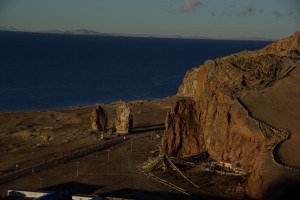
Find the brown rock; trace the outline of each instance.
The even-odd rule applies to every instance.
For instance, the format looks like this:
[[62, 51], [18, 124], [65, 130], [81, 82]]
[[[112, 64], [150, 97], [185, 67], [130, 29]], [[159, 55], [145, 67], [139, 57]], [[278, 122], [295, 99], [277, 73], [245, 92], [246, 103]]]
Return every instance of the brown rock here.
[[176, 105], [167, 115], [165, 122], [166, 132], [165, 130], [162, 142], [163, 148], [166, 154], [173, 156], [178, 156], [200, 154], [206, 150], [203, 135], [196, 134], [202, 132], [202, 127], [196, 118], [197, 118], [197, 111], [195, 111], [195, 102], [191, 99], [183, 99], [178, 101]]
[[[189, 70], [186, 74], [182, 83], [179, 87], [177, 94], [177, 96], [192, 97], [199, 97], [199, 96], [204, 89], [205, 85], [206, 78], [205, 75], [207, 67], [205, 64], [204, 66], [203, 66], [199, 68], [193, 68]], [[207, 65], [209, 65], [209, 62], [213, 65], [213, 61], [207, 61]]]
[[[179, 88], [177, 95], [183, 97], [167, 115], [165, 123], [166, 127], [162, 140], [162, 150], [167, 154], [174, 156], [180, 156], [198, 154], [203, 152], [207, 152], [213, 160], [230, 162], [233, 166], [237, 166], [241, 168], [246, 172], [253, 172], [249, 180], [248, 188], [248, 193], [251, 197], [258, 198], [262, 197], [264, 191], [259, 189], [263, 184], [268, 183], [263, 181], [266, 174], [261, 172], [261, 158], [265, 155], [271, 155], [263, 162], [274, 162], [276, 165], [284, 167], [276, 158], [272, 159], [273, 150], [279, 142], [287, 139], [289, 135], [287, 131], [277, 129], [266, 123], [252, 117], [247, 109], [243, 104], [241, 100], [250, 90], [258, 90], [270, 86], [275, 82], [286, 76], [293, 70], [300, 65], [300, 61], [297, 57], [299, 50], [299, 32], [291, 37], [270, 45], [264, 49], [254, 52], [243, 52], [211, 61], [207, 61], [201, 66], [188, 71], [183, 82]], [[286, 50], [278, 53], [278, 49], [286, 47]]]
[[128, 103], [122, 102], [118, 107], [116, 111], [116, 115], [115, 124], [116, 132], [120, 134], [126, 134], [130, 133], [131, 130], [133, 125], [133, 119], [131, 110], [127, 104]]
[[163, 136], [163, 148], [166, 154], [174, 156], [183, 156], [199, 154], [204, 152], [208, 152], [211, 158], [220, 161], [227, 161], [231, 163], [235, 166], [239, 166], [246, 172], [250, 172], [259, 153], [266, 150], [269, 143], [276, 142], [273, 140], [265, 140], [256, 121], [249, 117], [247, 111], [234, 99], [221, 92], [209, 98], [203, 97], [200, 102], [192, 99], [185, 99], [179, 100], [174, 108], [167, 114], [166, 121], [166, 129]]
[[264, 52], [265, 52], [269, 54], [274, 54], [280, 56], [287, 56], [291, 57], [300, 58], [300, 32], [296, 32], [291, 36], [275, 42], [267, 46], [261, 50], [259, 51]]
[[108, 120], [105, 112], [101, 106], [99, 105], [97, 105], [95, 109], [92, 111], [90, 119], [91, 121], [91, 127], [93, 131], [98, 131], [96, 132], [102, 131], [106, 131], [107, 127], [107, 124]]

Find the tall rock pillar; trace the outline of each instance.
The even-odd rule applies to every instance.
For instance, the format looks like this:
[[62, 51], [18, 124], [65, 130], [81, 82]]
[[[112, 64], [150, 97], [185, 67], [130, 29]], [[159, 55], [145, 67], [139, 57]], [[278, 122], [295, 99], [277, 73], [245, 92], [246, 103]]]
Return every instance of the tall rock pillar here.
[[126, 134], [130, 133], [131, 130], [133, 126], [133, 118], [131, 110], [126, 102], [122, 102], [118, 107], [116, 111], [116, 115], [115, 124], [116, 132], [120, 134]]

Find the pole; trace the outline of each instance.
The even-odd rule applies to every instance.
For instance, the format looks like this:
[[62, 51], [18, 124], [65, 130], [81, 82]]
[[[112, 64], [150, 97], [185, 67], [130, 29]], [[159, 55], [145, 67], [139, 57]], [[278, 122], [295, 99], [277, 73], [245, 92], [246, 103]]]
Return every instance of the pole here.
[[43, 178], [40, 178], [40, 190], [42, 187]]
[[107, 150], [108, 154], [107, 155], [107, 163], [109, 163], [109, 158], [110, 160], [109, 154], [110, 150]]
[[79, 162], [75, 162], [77, 163], [77, 178], [79, 175]]

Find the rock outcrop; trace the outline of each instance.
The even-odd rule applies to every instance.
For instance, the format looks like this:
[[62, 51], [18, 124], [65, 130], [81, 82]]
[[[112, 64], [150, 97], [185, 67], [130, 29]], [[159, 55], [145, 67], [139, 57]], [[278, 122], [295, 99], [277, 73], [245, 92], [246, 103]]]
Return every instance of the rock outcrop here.
[[[230, 162], [234, 166], [242, 168], [246, 172], [253, 172], [260, 157], [267, 152], [273, 156], [273, 162], [283, 167], [287, 167], [277, 159], [274, 150], [280, 142], [287, 140], [290, 134], [287, 131], [275, 128], [268, 124], [258, 119], [253, 118], [242, 102], [242, 98], [251, 90], [259, 90], [272, 85], [276, 81], [281, 79], [288, 75], [291, 71], [300, 65], [299, 55], [300, 49], [300, 33], [298, 32], [291, 37], [274, 43], [261, 50], [253, 52], [243, 52], [214, 60], [207, 61], [198, 68], [194, 68], [188, 71], [183, 82], [179, 88], [177, 95], [183, 97], [167, 115], [165, 123], [166, 127], [162, 140], [162, 149], [167, 155], [177, 156], [192, 155], [207, 152], [213, 160]], [[260, 197], [262, 191], [257, 191], [251, 190], [248, 195], [256, 198]], [[253, 173], [248, 184], [253, 184], [253, 180], [257, 180], [257, 174]], [[254, 184], [263, 184], [256, 182]]]
[[97, 132], [106, 131], [107, 127], [107, 123], [108, 121], [107, 116], [103, 108], [99, 105], [98, 104], [94, 110], [93, 108], [93, 110], [90, 117], [91, 123], [91, 128], [92, 130]]
[[258, 51], [259, 52], [271, 54], [274, 54], [280, 56], [286, 56], [296, 58], [300, 58], [300, 51], [299, 47], [300, 39], [300, 32], [296, 32], [291, 36], [275, 42]]
[[130, 133], [131, 130], [133, 126], [133, 118], [131, 110], [127, 104], [127, 103], [122, 102], [117, 108], [116, 113], [115, 125], [116, 131], [119, 134], [126, 134]]

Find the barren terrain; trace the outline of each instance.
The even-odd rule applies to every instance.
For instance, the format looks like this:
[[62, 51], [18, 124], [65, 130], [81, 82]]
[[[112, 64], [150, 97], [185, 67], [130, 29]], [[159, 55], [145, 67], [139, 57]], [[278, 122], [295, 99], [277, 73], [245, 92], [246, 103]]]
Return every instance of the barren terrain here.
[[[174, 96], [160, 100], [152, 101], [144, 101], [140, 100], [129, 102], [134, 118], [134, 128], [132, 134], [126, 136], [126, 141], [112, 147], [65, 163], [46, 170], [40, 171], [0, 185], [0, 191], [3, 197], [8, 189], [15, 188], [32, 190], [36, 189], [62, 191], [69, 191], [75, 194], [96, 194], [104, 197], [109, 196], [139, 199], [191, 199], [195, 198], [216, 199], [222, 199], [230, 197], [237, 197], [235, 188], [246, 182], [242, 179], [207, 173], [201, 173], [197, 168], [189, 169], [185, 172], [190, 178], [202, 187], [198, 190], [188, 183], [180, 176], [172, 171], [166, 172], [159, 170], [154, 173], [159, 176], [187, 190], [193, 196], [188, 196], [149, 178], [139, 171], [138, 166], [151, 157], [157, 156], [161, 140], [158, 136], [162, 135], [166, 113], [178, 98]], [[90, 114], [94, 106], [88, 107], [74, 107], [65, 109], [37, 111], [22, 111], [0, 114], [0, 141], [1, 145], [0, 160], [1, 175], [15, 172], [20, 169], [60, 156], [86, 146], [101, 142], [99, 133], [90, 132]], [[113, 122], [117, 102], [103, 105], [109, 117], [109, 127]], [[104, 138], [118, 137], [105, 134]], [[78, 177], [77, 174], [77, 164], [78, 166]], [[243, 194], [243, 191], [239, 195]]]
[[284, 129], [290, 132], [290, 139], [282, 144], [279, 150], [279, 155], [282, 161], [288, 165], [300, 168], [300, 126], [299, 122], [300, 116], [300, 68], [296, 68], [290, 75], [282, 80], [277, 82], [274, 86], [266, 88], [260, 91], [253, 91], [248, 95], [243, 100], [246, 105], [250, 110], [255, 117], [262, 120], [267, 122], [278, 128]]
[[[273, 43], [261, 50], [252, 52], [246, 51], [211, 61], [207, 61], [199, 67], [188, 71], [177, 93], [178, 97], [168, 97], [164, 99], [152, 101], [140, 100], [128, 102], [133, 112], [133, 131], [124, 137], [110, 131], [106, 132], [101, 140], [101, 133], [91, 131], [90, 115], [94, 106], [38, 111], [23, 111], [7, 113], [0, 113], [0, 183], [10, 177], [10, 181], [0, 185], [0, 191], [3, 195], [10, 188], [55, 190], [56, 191], [69, 191], [73, 193], [96, 194], [104, 197], [109, 196], [138, 199], [202, 199], [246, 199], [246, 194], [255, 199], [299, 199], [300, 167], [300, 128], [299, 124], [300, 114], [300, 93], [299, 89], [300, 79], [300, 33], [296, 32], [292, 36]], [[108, 114], [108, 128], [113, 127], [116, 109], [121, 102], [114, 102], [110, 104], [101, 105]], [[81, 149], [88, 151], [93, 147], [117, 140], [117, 144], [86, 155], [77, 156], [73, 153]], [[52, 168], [45, 170], [33, 170], [33, 164], [50, 162], [55, 162]], [[15, 180], [6, 174], [16, 174], [26, 168], [27, 175]], [[165, 180], [157, 183], [152, 179], [155, 175]], [[178, 168], [172, 163], [171, 159], [177, 159]], [[67, 155], [74, 156], [67, 160]]]
[[[281, 144], [275, 153], [278, 153], [279, 159], [285, 165], [300, 169], [300, 126], [299, 122], [300, 118], [300, 92], [299, 88], [300, 82], [300, 69], [296, 68], [290, 75], [282, 80], [275, 83], [272, 87], [268, 87], [264, 89], [250, 92], [243, 100], [243, 101], [253, 116], [270, 124], [277, 128], [286, 129], [290, 134], [290, 138]], [[299, 187], [300, 179], [299, 172], [289, 171], [280, 167], [272, 162], [268, 162], [272, 159], [270, 154], [265, 154], [261, 159], [262, 171], [257, 173], [265, 174], [265, 180], [264, 178], [265, 185], [272, 185], [267, 188], [263, 189], [269, 192], [265, 195], [269, 195], [275, 199], [280, 197], [283, 194], [300, 196]], [[290, 196], [286, 196], [287, 200]]]

